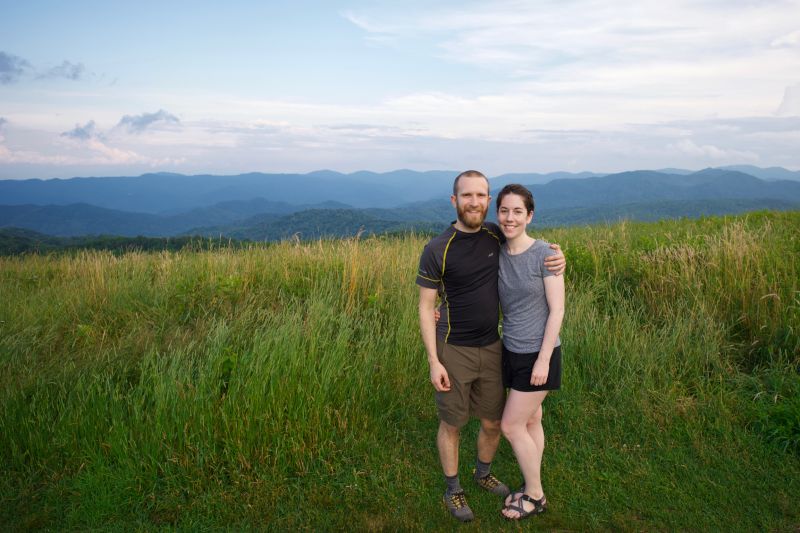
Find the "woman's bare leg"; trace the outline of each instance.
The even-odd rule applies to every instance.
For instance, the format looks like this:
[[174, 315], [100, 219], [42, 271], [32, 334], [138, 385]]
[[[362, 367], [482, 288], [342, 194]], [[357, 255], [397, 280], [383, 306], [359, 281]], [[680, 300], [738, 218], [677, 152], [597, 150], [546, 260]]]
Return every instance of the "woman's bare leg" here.
[[[544, 495], [541, 480], [541, 464], [544, 445], [544, 435], [541, 422], [542, 412], [541, 405], [548, 391], [522, 392], [511, 389], [508, 396], [501, 424], [502, 432], [509, 441], [515, 453], [525, 480], [525, 493], [535, 499], [539, 499]], [[518, 518], [518, 512], [504, 510], [503, 514], [510, 518]]]
[[[545, 437], [542, 424], [543, 410], [541, 402], [539, 405], [539, 409], [532, 414], [527, 423], [527, 431], [535, 443], [537, 455], [536, 461], [540, 469], [545, 443]], [[540, 497], [541, 493], [536, 495]]]

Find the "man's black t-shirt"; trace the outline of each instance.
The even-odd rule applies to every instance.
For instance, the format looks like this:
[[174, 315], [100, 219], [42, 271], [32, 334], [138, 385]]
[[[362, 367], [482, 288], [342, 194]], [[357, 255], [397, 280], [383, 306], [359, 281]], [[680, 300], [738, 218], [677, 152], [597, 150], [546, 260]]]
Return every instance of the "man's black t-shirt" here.
[[457, 230], [453, 225], [428, 243], [422, 253], [416, 283], [421, 286], [438, 290], [442, 302], [440, 308], [441, 317], [437, 325], [437, 337], [446, 343], [463, 346], [485, 346], [498, 340], [499, 301], [498, 296], [498, 275], [500, 246], [505, 240], [498, 226], [492, 223], [484, 223], [478, 232], [468, 233]]

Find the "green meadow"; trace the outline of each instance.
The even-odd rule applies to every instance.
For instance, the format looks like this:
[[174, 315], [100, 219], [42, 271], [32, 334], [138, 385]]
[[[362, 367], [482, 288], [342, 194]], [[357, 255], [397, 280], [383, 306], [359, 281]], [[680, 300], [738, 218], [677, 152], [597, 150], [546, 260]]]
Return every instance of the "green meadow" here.
[[[229, 530], [505, 530], [517, 527], [500, 518], [500, 500], [471, 484], [476, 422], [466, 427], [461, 444], [461, 478], [477, 520], [463, 527], [450, 518], [441, 501], [443, 486], [434, 440], [437, 421], [417, 319], [416, 265], [427, 237], [410, 235], [173, 252], [80, 252], [0, 258], [0, 529]], [[800, 212], [761, 212], [735, 217], [578, 227], [532, 233], [564, 247], [568, 259], [563, 388], [546, 399], [543, 479], [550, 510], [522, 524], [547, 530], [688, 530], [797, 531], [800, 520]], [[513, 486], [521, 480], [509, 445], [503, 441], [492, 470]]]

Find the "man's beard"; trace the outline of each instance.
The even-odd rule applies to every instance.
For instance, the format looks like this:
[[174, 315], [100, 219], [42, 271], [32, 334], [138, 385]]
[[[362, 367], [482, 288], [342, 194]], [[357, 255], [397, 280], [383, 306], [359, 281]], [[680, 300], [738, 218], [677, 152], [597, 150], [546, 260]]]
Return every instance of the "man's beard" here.
[[470, 229], [479, 229], [485, 218], [488, 210], [488, 206], [484, 208], [479, 207], [480, 212], [478, 213], [467, 212], [467, 210], [460, 205], [457, 205], [457, 216], [459, 221], [466, 227]]

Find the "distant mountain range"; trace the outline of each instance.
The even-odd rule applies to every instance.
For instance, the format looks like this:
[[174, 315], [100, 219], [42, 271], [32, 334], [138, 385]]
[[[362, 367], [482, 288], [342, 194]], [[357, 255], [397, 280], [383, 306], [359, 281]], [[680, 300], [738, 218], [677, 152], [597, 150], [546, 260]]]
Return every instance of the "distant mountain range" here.
[[[780, 167], [776, 167], [762, 168], [751, 165], [732, 165], [728, 166], [716, 167], [720, 170], [729, 170], [738, 171], [768, 181], [781, 180], [800, 181], [800, 171], [793, 171]], [[687, 175], [695, 173], [697, 171], [675, 168], [666, 168], [662, 169], [658, 169], [657, 172], [671, 174]]]
[[[146, 174], [138, 177], [103, 177], [39, 180], [0, 180], [0, 203], [7, 205], [66, 205], [83, 203], [109, 209], [152, 214], [174, 214], [223, 202], [246, 202], [258, 197], [293, 205], [316, 204], [333, 201], [360, 208], [377, 207], [391, 207], [450, 195], [456, 171], [436, 171], [420, 172], [408, 170], [399, 170], [382, 174], [365, 171], [343, 174], [332, 171], [318, 171], [307, 174], [271, 174], [255, 173], [227, 176], [201, 175], [189, 176], [167, 173]], [[554, 179], [591, 177], [600, 174], [555, 172], [550, 174], [508, 174], [492, 178], [492, 182], [501, 186], [515, 181], [533, 184], [545, 183]]]
[[169, 236], [182, 234], [199, 227], [233, 224], [256, 214], [278, 217], [309, 209], [339, 209], [352, 207], [336, 202], [294, 206], [283, 202], [271, 202], [259, 197], [251, 200], [223, 202], [206, 207], [197, 208], [181, 213], [161, 215], [114, 210], [83, 203], [64, 205], [0, 205], [0, 227], [13, 227], [30, 229], [41, 233], [58, 236], [73, 236], [102, 234], [128, 236]]
[[0, 197], [5, 205], [64, 205], [83, 203], [110, 209], [156, 214], [172, 214], [224, 202], [239, 202], [262, 198], [293, 205], [316, 204], [330, 201], [339, 202], [358, 207], [392, 207], [405, 203], [424, 200], [447, 193], [456, 173], [449, 171], [418, 172], [400, 171], [382, 174], [359, 172], [347, 175], [328, 171], [320, 171], [307, 174], [269, 174], [255, 173], [230, 176], [160, 174], [148, 174], [136, 177], [80, 178], [64, 180], [0, 180]]
[[687, 175], [668, 174], [652, 171], [635, 171], [577, 180], [555, 180], [543, 185], [534, 185], [530, 187], [538, 204], [547, 209], [566, 207], [606, 205], [618, 205], [631, 203], [678, 200], [729, 199], [746, 199], [769, 198], [800, 202], [800, 182], [788, 181], [765, 181], [737, 171], [718, 169], [707, 169]]
[[[0, 217], [0, 227], [17, 227], [57, 236], [99, 235], [146, 236], [198, 235], [256, 240], [352, 235], [358, 232], [438, 231], [455, 218], [449, 200], [455, 171], [398, 171], [382, 174], [359, 172], [345, 175], [326, 170], [304, 175], [248, 174], [236, 176], [185, 176], [169, 174], [150, 174], [135, 178], [76, 178], [69, 180], [0, 180]], [[510, 174], [490, 178], [493, 196], [505, 184], [518, 181], [530, 187], [537, 203], [535, 224], [564, 225], [611, 221], [626, 218], [641, 220], [742, 212], [757, 209], [800, 209], [800, 173], [778, 168], [735, 167], [702, 170], [698, 172], [670, 169], [658, 171], [635, 171], [604, 175], [590, 173]]]

